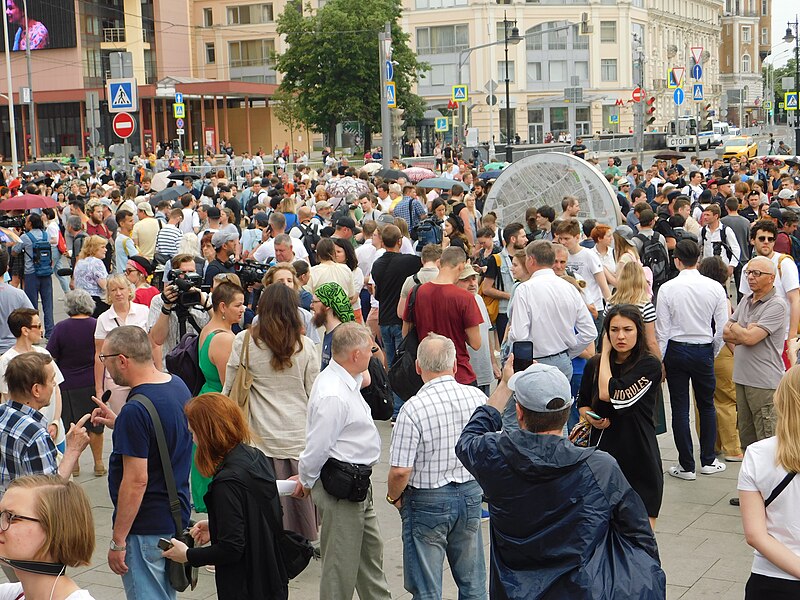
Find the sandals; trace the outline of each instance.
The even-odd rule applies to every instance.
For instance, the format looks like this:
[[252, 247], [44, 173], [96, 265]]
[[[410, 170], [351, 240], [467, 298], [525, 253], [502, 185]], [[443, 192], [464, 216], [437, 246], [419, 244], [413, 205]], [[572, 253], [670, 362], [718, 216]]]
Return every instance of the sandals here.
[[94, 470], [94, 476], [97, 477], [101, 477], [107, 474], [107, 470], [104, 464], [98, 464], [100, 465], [95, 465]]

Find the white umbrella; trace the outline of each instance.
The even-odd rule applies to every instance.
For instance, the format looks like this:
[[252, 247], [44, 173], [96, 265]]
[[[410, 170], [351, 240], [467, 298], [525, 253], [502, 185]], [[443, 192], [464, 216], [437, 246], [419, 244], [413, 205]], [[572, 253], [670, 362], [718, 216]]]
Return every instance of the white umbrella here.
[[163, 171], [156, 174], [152, 177], [151, 184], [151, 188], [157, 192], [166, 189], [169, 182], [170, 171]]
[[373, 174], [382, 168], [382, 164], [379, 162], [371, 162], [366, 164], [360, 169], [369, 174]]

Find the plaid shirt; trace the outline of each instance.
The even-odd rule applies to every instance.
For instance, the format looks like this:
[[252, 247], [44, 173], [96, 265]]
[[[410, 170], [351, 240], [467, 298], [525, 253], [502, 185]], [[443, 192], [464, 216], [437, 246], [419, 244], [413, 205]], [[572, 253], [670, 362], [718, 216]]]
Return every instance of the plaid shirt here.
[[0, 492], [4, 493], [11, 481], [24, 475], [39, 474], [53, 474], [57, 472], [57, 450], [48, 432], [46, 419], [40, 412], [28, 406], [12, 401], [0, 405], [0, 453]]
[[[410, 197], [403, 197], [395, 206], [393, 210], [394, 217], [399, 218], [403, 218], [406, 222], [410, 231], [411, 230], [424, 219], [427, 212], [425, 206], [418, 199], [414, 199], [409, 203]], [[410, 213], [413, 207], [413, 215]]]
[[409, 485], [421, 489], [433, 489], [442, 487], [450, 483], [462, 483], [475, 480], [455, 455], [455, 446], [463, 430], [476, 408], [485, 404], [488, 398], [476, 387], [458, 384], [452, 376], [443, 376], [425, 383], [418, 393], [404, 404], [398, 416], [392, 435], [390, 450], [390, 464], [395, 467], [412, 468]]

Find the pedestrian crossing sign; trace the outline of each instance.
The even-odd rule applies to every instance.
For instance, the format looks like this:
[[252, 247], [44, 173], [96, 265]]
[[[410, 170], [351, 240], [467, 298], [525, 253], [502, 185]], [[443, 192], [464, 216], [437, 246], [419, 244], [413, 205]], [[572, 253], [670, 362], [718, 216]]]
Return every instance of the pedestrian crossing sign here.
[[452, 94], [451, 99], [456, 102], [466, 102], [468, 99], [468, 94], [467, 85], [454, 85], [452, 89]]
[[703, 84], [693, 84], [693, 101], [701, 101], [704, 99]]
[[668, 69], [668, 89], [674, 89], [683, 87], [683, 83], [685, 71], [685, 67], [677, 67]]
[[770, 101], [765, 101], [764, 104], [764, 109], [768, 111], [772, 109], [772, 102]]
[[435, 132], [445, 132], [449, 130], [449, 121], [448, 117], [437, 117], [435, 121]]
[[794, 92], [785, 92], [784, 104], [787, 111], [798, 111], [798, 92]]
[[181, 103], [173, 103], [173, 114], [175, 119], [181, 119], [185, 118], [186, 114], [185, 109], [185, 104]]
[[386, 81], [386, 104], [388, 108], [397, 108], [396, 91], [396, 86], [395, 82], [391, 81]]
[[138, 97], [136, 80], [132, 78], [124, 79], [109, 79], [107, 82], [107, 94], [109, 110], [110, 113], [128, 112], [134, 112], [138, 110]]

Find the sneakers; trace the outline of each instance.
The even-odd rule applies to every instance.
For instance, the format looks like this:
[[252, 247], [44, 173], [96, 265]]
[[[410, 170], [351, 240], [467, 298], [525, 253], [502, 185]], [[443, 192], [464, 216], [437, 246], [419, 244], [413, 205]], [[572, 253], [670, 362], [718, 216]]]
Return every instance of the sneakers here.
[[725, 455], [724, 458], [726, 462], [742, 462], [743, 460], [743, 454], [738, 454], [740, 455]]
[[674, 477], [685, 480], [690, 481], [696, 480], [696, 473], [692, 471], [684, 471], [679, 465], [675, 465], [670, 467], [668, 471], [669, 474]]
[[722, 463], [716, 458], [713, 463], [709, 465], [702, 466], [700, 470], [701, 474], [709, 475], [719, 473], [725, 471], [727, 467], [726, 464]]
[[490, 517], [490, 513], [486, 509], [482, 508], [481, 513], [481, 521], [488, 521]]

